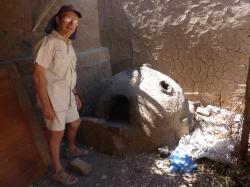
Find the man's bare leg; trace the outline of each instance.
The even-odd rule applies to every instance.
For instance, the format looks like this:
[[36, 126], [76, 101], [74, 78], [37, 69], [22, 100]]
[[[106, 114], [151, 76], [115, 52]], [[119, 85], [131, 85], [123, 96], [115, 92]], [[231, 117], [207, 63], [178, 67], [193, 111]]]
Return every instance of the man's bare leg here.
[[76, 148], [75, 140], [78, 128], [79, 128], [81, 121], [79, 118], [78, 120], [74, 121], [70, 123], [69, 123], [67, 131], [69, 132], [67, 132], [68, 142], [68, 148], [70, 152], [74, 152], [75, 151], [77, 147]]
[[63, 168], [61, 164], [60, 157], [60, 144], [64, 134], [64, 131], [49, 131], [49, 140], [48, 144], [49, 152], [52, 164], [54, 171], [55, 172], [61, 171]]

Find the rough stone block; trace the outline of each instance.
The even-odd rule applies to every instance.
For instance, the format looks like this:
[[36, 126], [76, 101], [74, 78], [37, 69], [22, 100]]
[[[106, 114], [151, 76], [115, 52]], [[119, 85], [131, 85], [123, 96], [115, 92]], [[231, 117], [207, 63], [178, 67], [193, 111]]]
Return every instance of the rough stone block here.
[[99, 48], [90, 49], [79, 53], [77, 55], [78, 58], [78, 62], [79, 68], [92, 67], [92, 68], [97, 66], [99, 67], [105, 65], [105, 66], [110, 67], [110, 57], [108, 48], [103, 47], [99, 47]]
[[92, 167], [91, 165], [84, 161], [78, 158], [75, 159], [69, 162], [70, 168], [75, 171], [81, 175], [86, 175], [90, 172], [91, 172], [93, 168]]

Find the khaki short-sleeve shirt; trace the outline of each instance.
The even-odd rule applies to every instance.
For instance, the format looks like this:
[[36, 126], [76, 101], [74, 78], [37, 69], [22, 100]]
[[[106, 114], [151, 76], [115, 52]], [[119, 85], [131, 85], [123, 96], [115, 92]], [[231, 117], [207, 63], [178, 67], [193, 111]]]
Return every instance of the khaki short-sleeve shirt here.
[[76, 59], [77, 61], [76, 55], [70, 41], [63, 38], [60, 34], [54, 31], [52, 33], [37, 43], [34, 49], [34, 62], [45, 68], [45, 77], [48, 95], [51, 103], [55, 111], [64, 111], [68, 109], [72, 104], [75, 104], [75, 98], [72, 91], [74, 89], [76, 82], [76, 78], [77, 78], [75, 69], [76, 65]]

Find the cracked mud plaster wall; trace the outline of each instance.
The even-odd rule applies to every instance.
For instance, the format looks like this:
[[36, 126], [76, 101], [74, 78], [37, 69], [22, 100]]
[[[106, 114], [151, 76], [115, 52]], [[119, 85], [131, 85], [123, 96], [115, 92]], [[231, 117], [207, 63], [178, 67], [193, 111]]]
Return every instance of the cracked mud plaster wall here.
[[151, 64], [155, 68], [171, 77], [181, 85], [189, 99], [200, 100], [207, 104], [211, 103], [220, 106], [232, 108], [233, 105], [241, 101], [244, 96], [247, 74], [250, 50], [250, 0], [142, 0], [99, 0], [100, 28], [102, 45], [108, 46], [111, 53], [111, 61], [113, 71], [118, 72], [122, 70], [124, 66], [131, 66], [139, 64], [147, 63]]
[[1, 40], [0, 45], [0, 61], [7, 61], [20, 58], [26, 57], [30, 57], [32, 53], [32, 45], [37, 42], [40, 38], [44, 36], [44, 32], [43, 31], [46, 24], [50, 17], [56, 13], [62, 5], [72, 4], [76, 6], [82, 13], [83, 17], [80, 22], [77, 39], [74, 45], [77, 51], [81, 51], [90, 48], [100, 47], [99, 25], [98, 20], [98, 9], [97, 0], [57, 0], [56, 4], [49, 12], [35, 32], [32, 32], [32, 29], [39, 17], [42, 13], [50, 4], [53, 0], [1, 0], [0, 3], [1, 10], [0, 13], [0, 36]]

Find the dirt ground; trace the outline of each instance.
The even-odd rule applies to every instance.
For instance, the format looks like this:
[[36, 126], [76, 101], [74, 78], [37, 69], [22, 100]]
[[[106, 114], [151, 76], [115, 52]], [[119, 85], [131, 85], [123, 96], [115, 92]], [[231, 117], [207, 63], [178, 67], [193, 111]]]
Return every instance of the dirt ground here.
[[[78, 177], [79, 179], [78, 183], [71, 186], [78, 187], [93, 187], [97, 186], [104, 187], [165, 187], [172, 186], [170, 187], [201, 186], [250, 186], [250, 163], [244, 163], [242, 167], [231, 167], [205, 160], [199, 160], [195, 162], [198, 163], [198, 169], [190, 173], [183, 174], [181, 173], [171, 173], [169, 170], [170, 163], [168, 159], [163, 157], [158, 153], [130, 155], [124, 156], [112, 156], [100, 153], [99, 153], [91, 149], [89, 155], [79, 158], [89, 163], [93, 166], [93, 170], [86, 176], [80, 176], [68, 168], [68, 163], [69, 159], [65, 157], [62, 152], [62, 158], [63, 164], [70, 173]], [[49, 175], [49, 171], [46, 174], [33, 184], [33, 187], [57, 187], [64, 186], [50, 180]]]
[[[195, 160], [198, 166], [196, 170], [190, 173], [170, 172], [170, 162], [167, 156], [161, 155], [157, 152], [122, 156], [113, 155], [113, 156], [101, 153], [89, 148], [90, 153], [86, 156], [81, 157], [80, 159], [87, 162], [92, 165], [93, 169], [87, 176], [81, 176], [69, 169], [68, 165], [69, 159], [65, 157], [66, 141], [64, 138], [61, 149], [62, 151], [61, 156], [63, 164], [68, 172], [78, 177], [79, 179], [78, 183], [71, 186], [78, 187], [156, 187], [183, 187], [188, 186], [209, 187], [207, 186], [216, 187], [226, 187], [237, 186], [250, 187], [250, 148], [248, 151], [248, 162], [241, 163], [234, 166], [224, 165], [224, 164], [204, 159]], [[237, 135], [240, 135], [240, 131], [233, 131], [234, 127], [240, 127], [240, 124], [233, 123], [227, 124], [227, 120], [223, 122], [223, 118], [227, 119], [230, 117], [223, 117], [230, 114], [235, 118], [235, 114], [226, 112], [225, 110], [216, 113], [216, 115], [211, 115], [209, 119], [203, 118], [203, 120], [196, 118], [196, 126], [207, 128], [209, 123], [215, 130], [217, 126], [213, 124], [213, 120], [220, 123], [219, 130], [224, 129], [223, 132], [226, 131], [231, 132], [230, 137], [239, 140]], [[33, 187], [59, 187], [63, 185], [51, 181], [49, 177], [49, 168], [46, 174], [33, 184]], [[233, 152], [236, 157], [238, 147], [236, 145], [234, 152]], [[221, 148], [226, 151], [227, 147]], [[234, 124], [235, 125], [231, 127], [230, 124]], [[219, 131], [221, 136], [222, 132], [223, 131]], [[226, 129], [220, 127], [227, 127]], [[199, 116], [195, 113], [196, 117]]]

